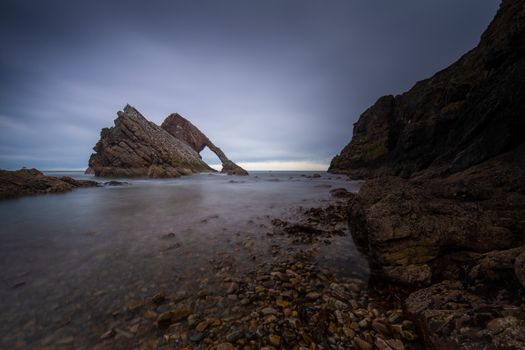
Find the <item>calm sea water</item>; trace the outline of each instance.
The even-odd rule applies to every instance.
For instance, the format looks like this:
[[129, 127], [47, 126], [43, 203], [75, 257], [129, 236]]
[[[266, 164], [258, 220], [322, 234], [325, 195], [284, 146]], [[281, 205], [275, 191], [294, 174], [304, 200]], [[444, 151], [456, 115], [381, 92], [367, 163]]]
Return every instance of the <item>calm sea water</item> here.
[[[279, 217], [292, 218], [299, 214], [299, 209], [327, 205], [330, 199], [329, 189], [343, 187], [356, 192], [360, 184], [329, 174], [313, 179], [300, 175], [313, 175], [308, 172], [253, 172], [247, 177], [232, 177], [219, 174], [203, 174], [175, 179], [160, 180], [142, 179], [127, 180], [131, 185], [80, 189], [69, 193], [45, 195], [0, 201], [0, 311], [0, 330], [3, 348], [13, 345], [18, 340], [20, 346], [45, 343], [45, 337], [56, 338], [88, 332], [93, 323], [102, 321], [109, 311], [120, 308], [125, 303], [152, 295], [159, 291], [186, 288], [205, 288], [206, 282], [213, 278], [213, 264], [226, 256], [247, 263], [239, 265], [248, 269], [271, 258], [271, 245], [279, 244], [279, 238], [263, 239], [271, 229], [271, 219]], [[319, 248], [318, 261], [349, 276], [367, 277], [366, 261], [357, 253], [350, 236], [335, 238], [331, 245]], [[47, 173], [54, 176], [66, 175], [81, 179], [93, 177], [76, 172], [72, 173]]]

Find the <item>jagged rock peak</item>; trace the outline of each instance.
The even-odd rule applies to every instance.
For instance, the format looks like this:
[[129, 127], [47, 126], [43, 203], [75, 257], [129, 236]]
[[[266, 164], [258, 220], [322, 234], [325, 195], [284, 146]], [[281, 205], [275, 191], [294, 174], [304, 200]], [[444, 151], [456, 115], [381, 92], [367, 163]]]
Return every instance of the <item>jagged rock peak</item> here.
[[95, 153], [91, 155], [87, 172], [91, 172], [98, 176], [122, 176], [175, 177], [200, 172], [215, 171], [202, 161], [197, 151], [185, 142], [175, 137], [154, 123], [149, 121], [137, 110], [130, 105], [126, 105], [123, 110], [118, 112], [112, 128], [102, 128], [100, 139], [94, 148]]
[[168, 116], [161, 125], [161, 127], [176, 138], [185, 142], [193, 148], [196, 152], [200, 152], [207, 146], [211, 151], [217, 155], [223, 165], [222, 172], [231, 175], [248, 175], [247, 171], [236, 164], [227, 157], [222, 150], [218, 147], [205, 135], [195, 126], [189, 121], [176, 112]]

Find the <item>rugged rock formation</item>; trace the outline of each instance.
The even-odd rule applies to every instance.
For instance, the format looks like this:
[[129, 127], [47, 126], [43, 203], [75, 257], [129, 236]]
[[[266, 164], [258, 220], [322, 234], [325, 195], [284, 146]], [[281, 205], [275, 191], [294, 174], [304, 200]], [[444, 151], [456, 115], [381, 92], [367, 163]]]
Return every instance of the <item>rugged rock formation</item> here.
[[413, 293], [406, 299], [407, 312], [413, 317], [424, 327], [425, 343], [430, 345], [428, 349], [462, 349], [467, 350], [490, 349], [525, 349], [525, 323], [519, 311], [512, 303], [508, 303], [508, 297], [500, 297], [496, 302], [487, 294], [481, 295], [468, 289], [459, 281], [445, 281]]
[[434, 177], [426, 174], [410, 179], [387, 176], [370, 180], [363, 185], [358, 196], [350, 202], [350, 223], [354, 237], [359, 244], [366, 248], [388, 276], [394, 280], [409, 283], [427, 283], [445, 278], [463, 278], [472, 266], [472, 257], [495, 250], [509, 249], [523, 245], [525, 233], [525, 162], [516, 158], [515, 151], [446, 177]]
[[86, 173], [92, 173], [98, 176], [119, 176], [124, 177], [145, 176], [158, 178], [167, 177], [176, 177], [200, 172], [213, 171], [200, 157], [199, 152], [206, 146], [213, 150], [223, 162], [223, 172], [238, 175], [247, 175], [247, 172], [233, 163], [203, 134], [187, 120], [177, 115], [172, 115], [168, 117], [161, 127], [147, 120], [134, 108], [128, 105], [123, 110], [117, 113], [119, 117], [114, 121], [115, 127], [102, 129], [100, 139], [94, 148], [96, 153], [91, 155]]
[[188, 120], [176, 113], [175, 113], [168, 116], [162, 124], [161, 127], [175, 137], [184, 141], [192, 147], [195, 151], [199, 153], [207, 146], [213, 153], [215, 153], [220, 160], [223, 166], [222, 172], [231, 175], [248, 175], [248, 172], [227, 158], [227, 157], [221, 149], [216, 146], [195, 126]]
[[524, 86], [525, 66], [525, 15], [523, 0], [504, 0], [495, 18], [483, 35], [478, 46], [460, 58], [457, 62], [426, 80], [419, 82], [407, 92], [399, 96], [384, 96], [365, 112], [354, 126], [352, 142], [332, 161], [329, 171], [369, 177], [385, 174], [408, 177], [415, 172], [432, 167], [439, 167], [449, 171], [458, 171], [513, 149], [524, 142], [525, 126], [524, 110], [525, 92]]
[[99, 185], [94, 181], [82, 181], [73, 179], [69, 177], [58, 177], [46, 176], [41, 172], [35, 169], [22, 169], [15, 171], [0, 170], [0, 199], [10, 198], [27, 195], [67, 192], [79, 187], [90, 187]]
[[417, 84], [409, 91], [399, 96], [384, 96], [365, 112], [354, 126], [353, 139], [332, 161], [329, 171], [369, 178], [357, 195], [350, 199], [349, 213], [351, 230], [357, 244], [370, 256], [373, 263], [388, 278], [420, 288], [435, 283], [439, 284], [416, 292], [407, 300], [406, 307], [418, 322], [430, 349], [521, 348], [524, 344], [525, 326], [522, 321], [525, 310], [519, 306], [525, 302], [519, 285], [525, 286], [524, 250], [525, 230], [525, 0], [503, 0], [497, 15], [481, 38], [480, 44], [448, 68]]

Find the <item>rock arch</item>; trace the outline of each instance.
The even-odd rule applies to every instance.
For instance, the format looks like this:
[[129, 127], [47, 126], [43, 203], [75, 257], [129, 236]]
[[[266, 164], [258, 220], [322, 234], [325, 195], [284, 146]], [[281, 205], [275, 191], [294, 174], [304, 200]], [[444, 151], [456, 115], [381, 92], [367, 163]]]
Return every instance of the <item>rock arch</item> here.
[[205, 135], [195, 126], [189, 121], [177, 113], [171, 113], [164, 121], [160, 127], [176, 138], [185, 142], [197, 152], [200, 153], [206, 146], [218, 157], [221, 162], [223, 167], [221, 172], [231, 175], [248, 175], [247, 171], [230, 160], [220, 148], [218, 147]]

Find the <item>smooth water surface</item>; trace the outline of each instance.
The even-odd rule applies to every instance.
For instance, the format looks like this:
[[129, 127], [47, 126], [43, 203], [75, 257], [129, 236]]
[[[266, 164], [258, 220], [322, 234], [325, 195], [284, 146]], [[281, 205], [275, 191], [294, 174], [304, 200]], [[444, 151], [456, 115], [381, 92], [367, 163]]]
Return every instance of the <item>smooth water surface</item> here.
[[[311, 178], [309, 172], [253, 172], [249, 177], [232, 177], [219, 174], [203, 174], [175, 179], [160, 180], [142, 179], [127, 180], [129, 185], [78, 189], [70, 193], [45, 195], [0, 201], [0, 269], [1, 273], [0, 306], [0, 334], [4, 347], [16, 343], [22, 348], [32, 343], [45, 344], [45, 337], [55, 338], [82, 334], [81, 329], [87, 330], [109, 312], [125, 303], [152, 295], [159, 291], [186, 288], [205, 288], [206, 282], [213, 278], [213, 262], [230, 255], [248, 269], [271, 258], [270, 245], [277, 242], [264, 238], [271, 229], [271, 219], [281, 217], [293, 218], [301, 207], [317, 207], [329, 204], [329, 190], [340, 186], [356, 192], [360, 184], [333, 175], [322, 174], [321, 178]], [[332, 240], [331, 245], [319, 250], [320, 263], [343, 267], [343, 273], [363, 277], [367, 275], [366, 264], [355, 248], [349, 235]], [[68, 175], [77, 178], [93, 178], [81, 173], [47, 173], [54, 176]]]

